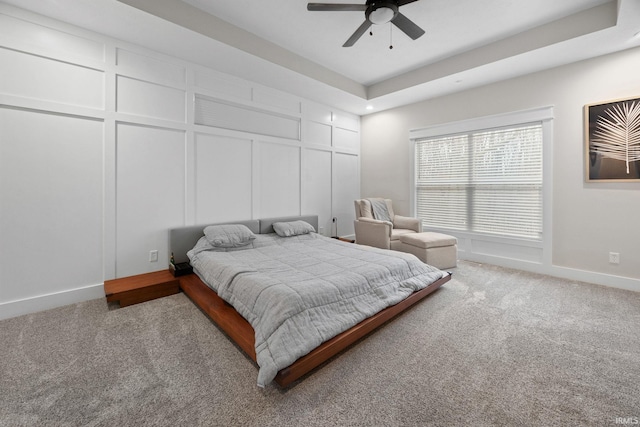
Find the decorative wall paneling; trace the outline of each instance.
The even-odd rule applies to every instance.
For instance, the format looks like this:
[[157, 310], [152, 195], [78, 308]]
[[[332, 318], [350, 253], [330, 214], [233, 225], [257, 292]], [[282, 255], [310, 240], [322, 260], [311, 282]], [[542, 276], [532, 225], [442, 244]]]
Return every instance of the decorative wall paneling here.
[[104, 126], [102, 120], [4, 106], [0, 106], [0, 271], [0, 304], [64, 291], [71, 285], [75, 288], [102, 283], [102, 223], [103, 201], [102, 162]]
[[116, 81], [117, 89], [116, 100], [117, 98], [116, 108], [117, 112], [184, 123], [186, 120], [186, 95], [184, 90], [172, 88], [141, 80], [133, 79], [118, 74]]
[[251, 217], [253, 204], [252, 197], [253, 176], [252, 171], [253, 143], [250, 139], [237, 138], [195, 133], [195, 181], [195, 224], [204, 224], [219, 221], [226, 221]]
[[254, 165], [254, 190], [256, 206], [254, 212], [254, 217], [273, 217], [289, 215], [299, 215], [301, 203], [300, 185], [301, 157], [300, 147], [294, 145], [264, 142], [260, 141], [256, 145], [256, 155]]
[[346, 129], [339, 127], [333, 127], [334, 137], [334, 144], [337, 149], [347, 151], [345, 152], [357, 153], [359, 148], [360, 141], [358, 132], [350, 129]]
[[249, 106], [230, 102], [202, 95], [196, 94], [195, 99], [195, 123], [201, 125], [256, 134], [277, 137], [300, 141], [300, 121], [299, 117], [288, 116]]
[[186, 68], [180, 64], [176, 64], [133, 52], [124, 49], [116, 48], [116, 63], [118, 72], [131, 78], [136, 78], [160, 85], [186, 90]]
[[103, 40], [96, 39], [92, 33], [75, 28], [71, 28], [59, 25], [56, 21], [36, 16], [21, 10], [9, 7], [3, 7], [0, 11], [0, 27], [4, 29], [0, 34], [0, 45], [7, 48], [25, 52], [49, 58], [55, 58], [60, 61], [96, 68], [103, 66], [105, 61], [105, 44]]
[[333, 173], [333, 182], [332, 203], [335, 216], [337, 220], [337, 234], [341, 236], [353, 234], [353, 220], [355, 216], [355, 210], [353, 202], [359, 197], [360, 191], [359, 168], [359, 156], [355, 154], [333, 152], [333, 159], [334, 168]]
[[[302, 169], [301, 192], [301, 213], [317, 213], [319, 216], [319, 227], [324, 235], [330, 235], [335, 234], [331, 219], [335, 215], [332, 211], [332, 206], [337, 206], [332, 203], [332, 173], [333, 155], [331, 151], [319, 149], [307, 148], [303, 148], [301, 154]], [[352, 230], [344, 234], [353, 234]], [[326, 202], [331, 200], [331, 204]]]
[[160, 230], [181, 226], [185, 223], [185, 132], [180, 130], [156, 128], [118, 123], [117, 127], [116, 154], [116, 214], [117, 222], [116, 245], [117, 249], [116, 256], [117, 276], [124, 277], [158, 270], [157, 265], [165, 262], [149, 262], [149, 251], [158, 250], [158, 260], [169, 260], [167, 237]]
[[330, 147], [332, 142], [332, 126], [328, 124], [310, 121], [307, 125], [307, 131], [306, 136], [309, 143], [314, 145], [318, 145], [322, 147]]
[[[321, 233], [332, 234], [332, 217], [338, 217], [339, 235], [352, 235], [353, 199], [359, 197], [359, 118], [310, 101], [71, 26], [0, 3], [0, 120], [0, 230], [0, 319], [103, 295], [103, 280], [168, 268], [167, 229], [182, 225], [295, 214], [319, 214]], [[27, 265], [25, 253], [32, 253], [41, 261]], [[158, 251], [158, 262], [149, 262], [149, 251]], [[207, 116], [198, 106], [212, 106]]]
[[[104, 109], [104, 75], [103, 71], [39, 56], [2, 48], [0, 52], [0, 63], [2, 63], [2, 77], [0, 81], [0, 93], [61, 104], [97, 109]], [[77, 85], [81, 83], [86, 90], [82, 91], [68, 89]], [[52, 86], [52, 81], [59, 82]]]

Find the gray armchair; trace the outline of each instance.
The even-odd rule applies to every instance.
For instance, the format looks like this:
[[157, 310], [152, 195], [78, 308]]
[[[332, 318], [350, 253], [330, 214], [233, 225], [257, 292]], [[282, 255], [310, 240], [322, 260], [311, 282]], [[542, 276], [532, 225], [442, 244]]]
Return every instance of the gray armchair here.
[[355, 207], [356, 219], [354, 223], [356, 243], [386, 249], [398, 250], [401, 244], [399, 237], [404, 234], [421, 232], [421, 221], [416, 218], [406, 217], [394, 214], [391, 199], [385, 199], [389, 215], [392, 221], [383, 221], [374, 218], [373, 211], [369, 199], [359, 199], [354, 202]]

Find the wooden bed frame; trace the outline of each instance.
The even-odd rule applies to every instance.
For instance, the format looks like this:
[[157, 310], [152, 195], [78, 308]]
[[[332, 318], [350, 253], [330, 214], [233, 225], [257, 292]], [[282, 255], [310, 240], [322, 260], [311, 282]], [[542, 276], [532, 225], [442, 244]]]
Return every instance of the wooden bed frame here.
[[[396, 305], [387, 308], [327, 341], [279, 372], [275, 378], [276, 383], [283, 387], [287, 386], [312, 370], [391, 319], [409, 308], [439, 288], [451, 278], [450, 273], [421, 290], [417, 291]], [[256, 363], [254, 328], [234, 308], [223, 300], [194, 273], [180, 278], [180, 287], [198, 307], [234, 341], [252, 360]], [[269, 228], [275, 220], [288, 221], [299, 219], [309, 219], [310, 217], [289, 217], [266, 220], [269, 224], [264, 227]], [[188, 232], [201, 237], [204, 226], [189, 227]], [[260, 230], [264, 233], [264, 228], [260, 224]], [[171, 248], [177, 248], [172, 241]], [[317, 230], [317, 217], [315, 217], [316, 228]]]

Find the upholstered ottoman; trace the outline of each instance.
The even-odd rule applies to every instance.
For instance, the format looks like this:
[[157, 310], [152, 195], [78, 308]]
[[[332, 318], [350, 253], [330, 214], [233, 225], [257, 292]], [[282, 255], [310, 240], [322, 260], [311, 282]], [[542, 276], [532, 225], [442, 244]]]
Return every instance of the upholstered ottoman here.
[[401, 235], [399, 238], [401, 242], [400, 251], [414, 254], [422, 261], [437, 268], [442, 269], [456, 267], [457, 263], [457, 239], [452, 236], [444, 234], [432, 232], [425, 232], [421, 233], [413, 233]]

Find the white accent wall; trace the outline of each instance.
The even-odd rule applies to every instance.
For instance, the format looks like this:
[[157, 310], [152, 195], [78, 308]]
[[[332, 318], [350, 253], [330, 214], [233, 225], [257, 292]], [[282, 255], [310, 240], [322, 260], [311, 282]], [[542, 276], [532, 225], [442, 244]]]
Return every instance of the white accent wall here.
[[[483, 117], [549, 106], [553, 107], [552, 151], [545, 154], [545, 161], [551, 163], [552, 173], [550, 211], [545, 219], [550, 233], [550, 246], [545, 257], [537, 262], [523, 261], [521, 256], [496, 245], [463, 237], [460, 242], [462, 257], [480, 262], [487, 262], [595, 283], [640, 291], [640, 253], [638, 219], [640, 208], [640, 183], [586, 183], [584, 171], [583, 106], [589, 104], [624, 98], [640, 97], [640, 49], [636, 48], [434, 99], [366, 116], [362, 118], [361, 176], [363, 197], [379, 196], [394, 199], [396, 213], [410, 215], [411, 151], [409, 141], [410, 130]], [[609, 264], [609, 251], [620, 254], [620, 265]]]
[[[0, 3], [0, 262], [0, 319], [93, 298], [103, 297], [103, 280], [166, 269], [168, 261], [168, 229], [179, 226], [288, 215], [318, 214], [320, 231], [327, 236], [335, 233], [332, 218], [337, 218], [339, 236], [353, 234], [353, 200], [360, 196], [360, 117], [295, 96], [118, 41]], [[158, 251], [158, 262], [149, 262], [149, 251]]]

